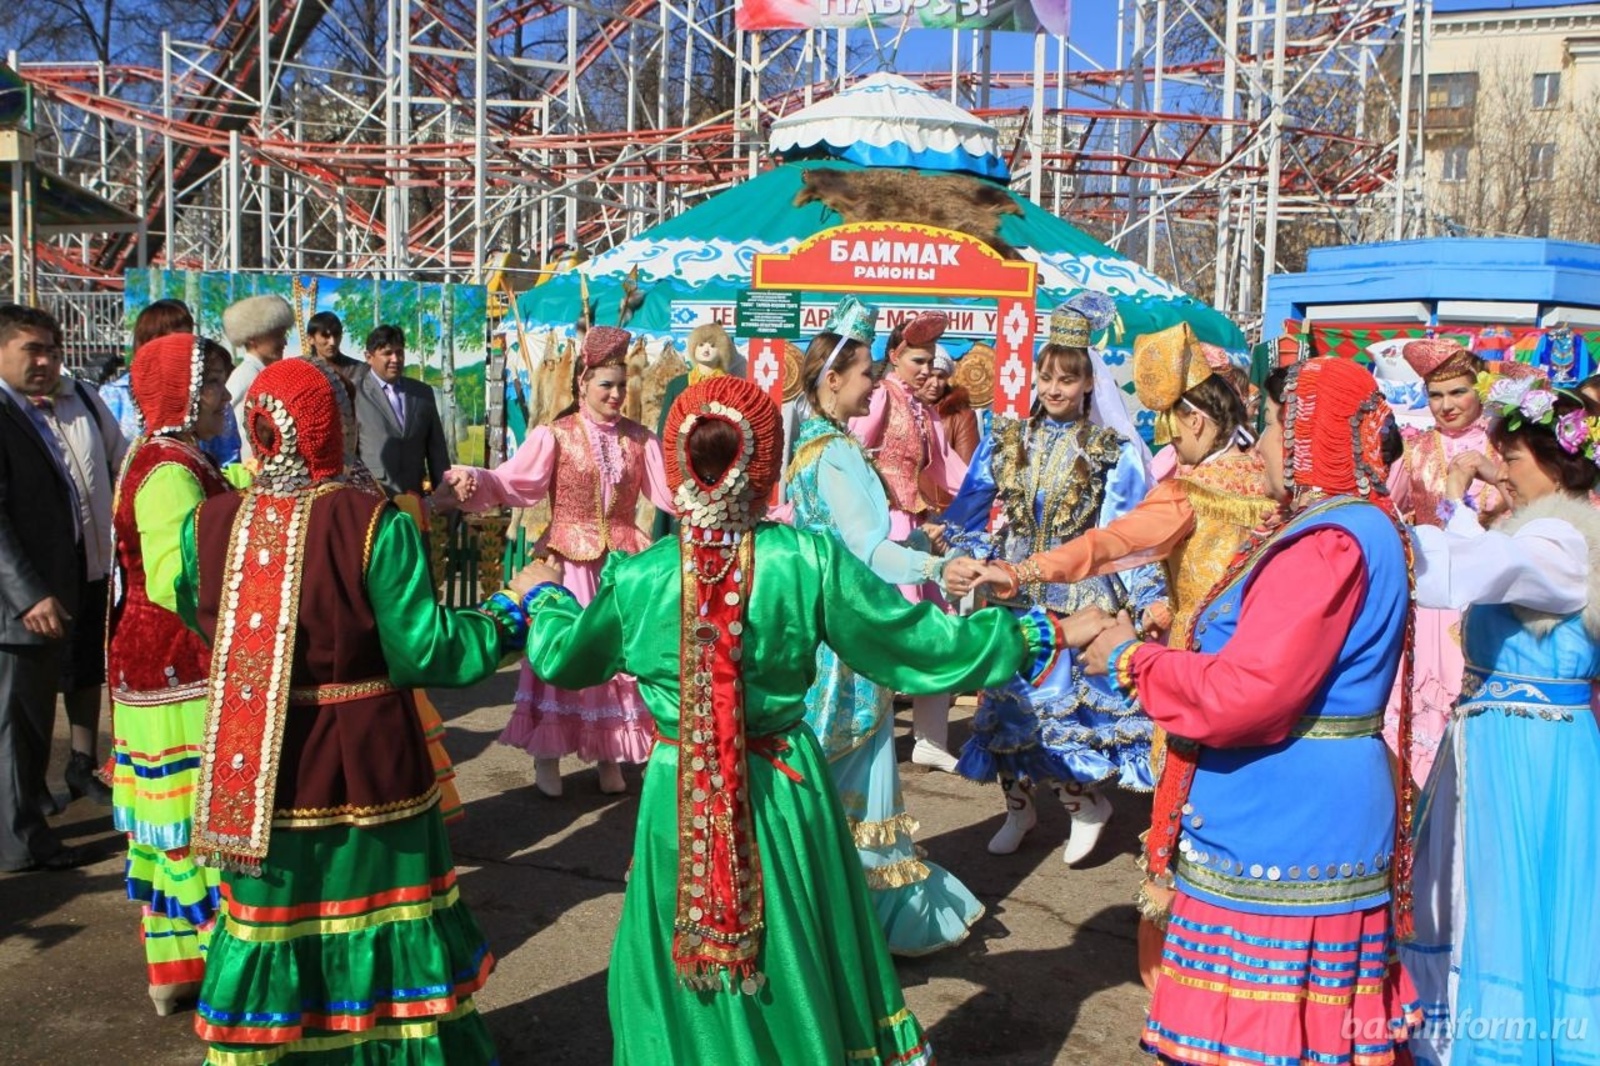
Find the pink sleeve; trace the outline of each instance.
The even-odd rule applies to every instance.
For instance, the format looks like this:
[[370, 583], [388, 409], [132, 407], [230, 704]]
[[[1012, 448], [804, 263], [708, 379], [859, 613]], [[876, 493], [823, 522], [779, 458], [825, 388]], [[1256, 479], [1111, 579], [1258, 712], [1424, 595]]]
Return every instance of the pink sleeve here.
[[873, 392], [868, 413], [849, 420], [848, 426], [852, 435], [869, 451], [879, 448], [882, 444], [888, 413], [887, 389], [893, 386], [883, 383]]
[[672, 494], [669, 488], [664, 466], [664, 454], [660, 440], [655, 434], [647, 432], [644, 454], [643, 488], [650, 501], [660, 510], [671, 515], [677, 514]]
[[1405, 452], [1391, 467], [1388, 479], [1388, 490], [1397, 513], [1408, 518], [1412, 517], [1412, 503], [1410, 463], [1413, 454], [1412, 449], [1413, 436], [1405, 436]]
[[558, 449], [554, 435], [547, 425], [536, 428], [508, 460], [493, 470], [465, 467], [474, 475], [476, 486], [471, 496], [462, 506], [464, 511], [475, 512], [502, 505], [525, 507], [535, 505], [547, 497]]
[[1151, 718], [1171, 733], [1215, 748], [1273, 744], [1284, 740], [1325, 681], [1365, 597], [1366, 575], [1362, 554], [1355, 538], [1341, 529], [1311, 531], [1274, 555], [1243, 597], [1236, 633], [1219, 654], [1206, 654], [1143, 644], [1134, 655], [1131, 669], [1141, 703]]

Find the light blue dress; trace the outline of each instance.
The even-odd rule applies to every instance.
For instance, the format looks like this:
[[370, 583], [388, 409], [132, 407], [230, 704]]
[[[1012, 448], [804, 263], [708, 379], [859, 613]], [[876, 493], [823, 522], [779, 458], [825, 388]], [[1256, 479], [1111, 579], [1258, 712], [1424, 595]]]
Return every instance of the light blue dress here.
[[[1151, 483], [1139, 449], [1110, 429], [1086, 421], [1058, 422], [1042, 417], [1033, 420], [999, 419], [974, 453], [963, 485], [944, 517], [951, 546], [983, 560], [999, 559], [1016, 564], [1131, 511], [1147, 494]], [[1152, 723], [1137, 705], [1124, 698], [1102, 677], [1088, 677], [1076, 661], [1059, 663], [1039, 688], [1018, 677], [1004, 687], [981, 692], [972, 735], [961, 753], [957, 771], [972, 780], [989, 781], [997, 777], [1090, 785], [1113, 782], [1128, 790], [1149, 791], [1154, 787], [1150, 763]], [[1041, 606], [1061, 615], [1093, 605], [1113, 613], [1126, 608], [1136, 620], [1148, 606], [1167, 597], [1164, 573], [1158, 565], [1146, 565], [1113, 575], [1092, 577], [1076, 583], [1027, 585], [1018, 591], [1019, 607]], [[993, 533], [989, 532], [991, 511], [998, 497], [1002, 510]]]
[[1588, 560], [1600, 546], [1600, 515], [1584, 501], [1537, 501], [1491, 534], [1454, 520], [1446, 530], [1418, 530], [1418, 601], [1426, 606], [1468, 607], [1461, 632], [1467, 665], [1462, 694], [1427, 784], [1418, 820], [1414, 881], [1417, 936], [1400, 951], [1422, 999], [1427, 1026], [1412, 1043], [1417, 1063], [1434, 1066], [1591, 1066], [1600, 1062], [1600, 937], [1596, 931], [1596, 878], [1600, 871], [1600, 734], [1592, 708], [1593, 680], [1600, 675], [1600, 612], [1589, 600]]
[[[918, 826], [905, 810], [894, 749], [892, 692], [851, 671], [829, 647], [819, 647], [817, 678], [806, 697], [806, 717], [827, 755], [877, 913], [892, 953], [919, 956], [961, 942], [985, 907], [948, 871], [919, 857], [912, 837]], [[824, 418], [814, 417], [802, 424], [797, 435], [785, 494], [794, 507], [793, 524], [798, 528], [833, 535], [890, 585], [918, 584], [936, 578], [942, 560], [889, 539], [890, 515], [886, 488], [859, 444], [846, 432]]]

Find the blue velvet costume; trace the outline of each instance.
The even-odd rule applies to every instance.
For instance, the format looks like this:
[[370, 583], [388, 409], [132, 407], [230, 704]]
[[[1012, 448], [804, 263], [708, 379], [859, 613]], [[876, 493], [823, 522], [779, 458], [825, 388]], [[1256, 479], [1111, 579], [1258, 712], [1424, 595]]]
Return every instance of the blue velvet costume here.
[[[1151, 482], [1138, 449], [1113, 431], [1085, 420], [1060, 423], [1042, 416], [1031, 420], [999, 419], [973, 455], [965, 481], [945, 516], [951, 547], [985, 560], [1000, 559], [1014, 564], [1130, 512], [1148, 492]], [[1152, 724], [1136, 704], [1121, 697], [1104, 677], [1089, 678], [1076, 661], [1060, 663], [1039, 688], [1020, 678], [980, 694], [973, 735], [962, 751], [957, 771], [972, 780], [987, 781], [1000, 777], [1089, 785], [1114, 782], [1130, 790], [1149, 791], [1153, 786], [1150, 759]], [[1137, 619], [1148, 606], [1166, 597], [1164, 574], [1158, 565], [1145, 565], [1119, 574], [1093, 577], [1071, 584], [1030, 584], [1018, 590], [1018, 603], [1065, 615], [1092, 605], [1114, 613], [1125, 608]], [[998, 496], [1004, 519], [989, 533], [990, 511]]]

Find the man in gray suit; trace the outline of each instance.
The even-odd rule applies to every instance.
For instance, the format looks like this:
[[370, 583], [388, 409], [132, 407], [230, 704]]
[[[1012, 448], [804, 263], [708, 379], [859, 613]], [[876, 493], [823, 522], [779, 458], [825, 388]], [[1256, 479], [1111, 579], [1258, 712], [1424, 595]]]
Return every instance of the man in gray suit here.
[[0, 871], [71, 868], [90, 860], [81, 849], [66, 847], [45, 819], [42, 807], [58, 689], [84, 567], [83, 536], [75, 487], [34, 401], [47, 395], [59, 376], [63, 339], [59, 324], [47, 312], [9, 303], [0, 307]]
[[441, 486], [450, 462], [445, 434], [431, 388], [421, 382], [404, 376], [405, 338], [399, 327], [382, 324], [369, 334], [366, 341], [367, 366], [357, 370], [355, 408], [359, 431], [359, 455], [375, 478], [391, 496], [407, 492], [422, 494], [425, 480], [434, 488]]

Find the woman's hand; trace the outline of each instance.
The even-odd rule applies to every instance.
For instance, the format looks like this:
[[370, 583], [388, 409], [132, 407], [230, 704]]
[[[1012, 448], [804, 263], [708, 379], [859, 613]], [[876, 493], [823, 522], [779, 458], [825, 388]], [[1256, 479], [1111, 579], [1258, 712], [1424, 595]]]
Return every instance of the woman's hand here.
[[1489, 461], [1487, 457], [1476, 451], [1468, 451], [1456, 456], [1449, 464], [1446, 483], [1446, 498], [1459, 502], [1465, 497], [1473, 481], [1480, 480], [1493, 484], [1497, 473], [1495, 465]]
[[1056, 625], [1058, 637], [1062, 644], [1075, 648], [1083, 648], [1091, 644], [1100, 633], [1114, 624], [1116, 619], [1101, 608], [1092, 606], [1069, 615], [1057, 618]]
[[1109, 673], [1110, 655], [1125, 642], [1137, 639], [1130, 617], [1124, 612], [1118, 615], [1113, 624], [1101, 630], [1090, 645], [1082, 652], [1080, 661], [1087, 675], [1105, 675]]
[[563, 576], [559, 561], [552, 556], [549, 560], [531, 562], [523, 567], [513, 578], [510, 586], [519, 602], [534, 588], [542, 584], [560, 584]]
[[928, 538], [934, 554], [944, 554], [948, 549], [948, 543], [945, 536], [946, 526], [938, 523], [925, 523], [920, 527]]
[[1144, 638], [1153, 641], [1164, 641], [1173, 621], [1172, 611], [1167, 601], [1157, 601], [1146, 608], [1141, 617], [1139, 629]]
[[964, 596], [983, 581], [983, 576], [987, 569], [985, 565], [970, 557], [958, 557], [950, 560], [945, 564], [942, 574], [942, 583], [947, 592], [957, 597]]
[[450, 467], [443, 476], [442, 483], [433, 495], [437, 498], [451, 495], [457, 504], [465, 504], [476, 492], [476, 475], [469, 467]]

